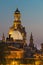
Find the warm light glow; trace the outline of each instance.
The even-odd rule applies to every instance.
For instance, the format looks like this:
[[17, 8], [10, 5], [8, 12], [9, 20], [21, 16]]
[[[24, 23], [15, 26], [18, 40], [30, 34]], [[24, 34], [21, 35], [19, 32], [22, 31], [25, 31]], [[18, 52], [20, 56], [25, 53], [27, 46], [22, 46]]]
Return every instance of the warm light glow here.
[[13, 61], [12, 60], [11, 65], [18, 65], [18, 62], [17, 61]]
[[36, 65], [40, 65], [40, 61], [36, 61], [35, 64]]
[[11, 34], [11, 38], [12, 36], [14, 40], [23, 40], [23, 38], [20, 32], [18, 31], [13, 31], [8, 34]]

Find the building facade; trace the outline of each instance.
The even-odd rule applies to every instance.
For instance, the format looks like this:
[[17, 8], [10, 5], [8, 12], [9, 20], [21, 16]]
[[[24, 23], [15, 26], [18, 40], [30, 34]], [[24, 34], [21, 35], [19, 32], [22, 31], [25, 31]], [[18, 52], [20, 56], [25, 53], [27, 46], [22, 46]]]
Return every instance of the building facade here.
[[[0, 50], [1, 48], [0, 53], [0, 64], [5, 65], [43, 65], [43, 42], [41, 45], [41, 50], [38, 50], [34, 45], [34, 41], [32, 33], [31, 33], [30, 38], [29, 42], [30, 41], [29, 45], [27, 45], [26, 40], [26, 34], [25, 27], [22, 25], [21, 20], [21, 14], [19, 10], [18, 11], [18, 7], [14, 13], [14, 19], [13, 24], [9, 29], [8, 34], [8, 36], [5, 41], [5, 37], [4, 33], [2, 36], [2, 40], [0, 44]], [[3, 52], [2, 53], [2, 51], [3, 51]]]

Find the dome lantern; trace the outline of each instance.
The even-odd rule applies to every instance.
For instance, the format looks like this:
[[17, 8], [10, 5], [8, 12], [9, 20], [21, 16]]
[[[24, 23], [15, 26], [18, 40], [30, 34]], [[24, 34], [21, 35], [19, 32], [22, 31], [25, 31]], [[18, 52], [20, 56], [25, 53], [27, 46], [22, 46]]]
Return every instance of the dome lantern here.
[[14, 17], [16, 21], [20, 20], [21, 15], [19, 10], [17, 9], [19, 8], [17, 8], [14, 14]]

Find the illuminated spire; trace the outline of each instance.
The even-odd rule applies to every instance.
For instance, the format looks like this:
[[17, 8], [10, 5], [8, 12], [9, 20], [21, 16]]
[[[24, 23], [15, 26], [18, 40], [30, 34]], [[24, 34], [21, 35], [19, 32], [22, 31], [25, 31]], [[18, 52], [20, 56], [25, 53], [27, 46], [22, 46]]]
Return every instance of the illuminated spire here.
[[5, 37], [4, 32], [2, 36], [2, 41], [5, 41]]
[[31, 40], [33, 40], [33, 36], [31, 31], [30, 41]]

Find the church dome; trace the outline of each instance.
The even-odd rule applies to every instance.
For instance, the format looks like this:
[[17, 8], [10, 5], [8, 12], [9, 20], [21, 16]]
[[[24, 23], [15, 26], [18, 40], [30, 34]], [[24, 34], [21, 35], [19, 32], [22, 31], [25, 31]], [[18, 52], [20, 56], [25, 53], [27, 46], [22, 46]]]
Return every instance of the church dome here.
[[15, 40], [23, 40], [23, 38], [20, 32], [16, 30], [13, 30], [15, 31], [11, 31], [13, 32], [8, 34], [11, 34], [11, 37]]

